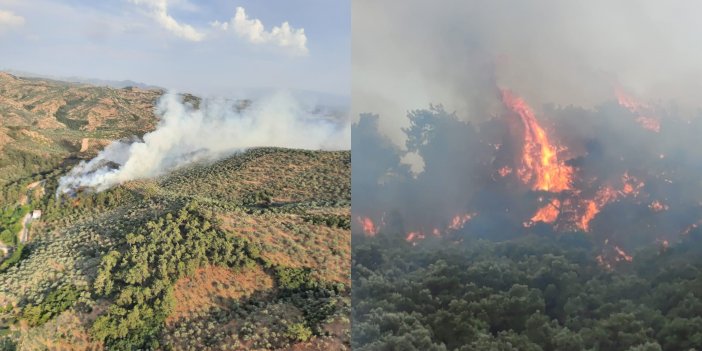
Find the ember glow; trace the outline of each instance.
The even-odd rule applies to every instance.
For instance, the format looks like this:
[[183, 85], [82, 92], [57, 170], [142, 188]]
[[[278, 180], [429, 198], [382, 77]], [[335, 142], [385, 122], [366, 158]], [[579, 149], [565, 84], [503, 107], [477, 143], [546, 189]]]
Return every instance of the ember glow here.
[[476, 214], [474, 213], [470, 213], [462, 215], [457, 215], [452, 218], [451, 222], [448, 227], [448, 229], [453, 230], [458, 230], [464, 227], [465, 224], [473, 218]]
[[622, 259], [628, 262], [632, 262], [633, 261], [633, 257], [628, 254], [618, 246], [614, 246], [614, 250], [615, 250], [619, 257], [619, 259]]
[[660, 122], [656, 117], [652, 117], [652, 108], [646, 104], [636, 100], [631, 96], [625, 93], [623, 89], [619, 87], [615, 87], [615, 93], [618, 103], [623, 107], [627, 109], [631, 112], [637, 115], [636, 122], [646, 129], [657, 133], [660, 132]]
[[622, 181], [624, 184], [622, 191], [623, 194], [632, 196], [637, 197], [642, 189], [646, 184], [642, 181], [638, 180], [636, 177], [630, 176], [627, 171], [622, 177]]
[[524, 128], [521, 166], [518, 170], [519, 177], [526, 184], [532, 184], [533, 190], [540, 190], [554, 192], [558, 192], [571, 189], [573, 169], [558, 159], [558, 149], [550, 142], [546, 133], [539, 124], [532, 109], [525, 100], [506, 90], [501, 90], [503, 103], [521, 118]]
[[407, 234], [405, 240], [409, 242], [414, 242], [416, 241], [425, 239], [426, 237], [422, 232], [416, 231], [412, 231]]
[[364, 234], [368, 236], [374, 236], [378, 233], [378, 229], [375, 224], [369, 217], [360, 216], [356, 218], [361, 225]]
[[424, 234], [425, 232], [430, 233], [435, 237], [442, 237], [446, 234], [450, 233], [455, 232], [462, 229], [470, 220], [474, 218], [478, 214], [473, 212], [474, 213], [469, 213], [456, 215], [451, 218], [450, 222], [446, 225], [442, 226], [446, 230], [442, 230], [437, 227], [434, 227], [429, 230], [425, 231], [421, 229], [409, 231], [405, 236], [405, 241], [415, 243], [417, 242], [426, 239], [427, 235]]
[[659, 212], [668, 210], [669, 206], [665, 204], [660, 201], [656, 200], [649, 205], [649, 208], [654, 212]]
[[685, 236], [686, 236], [695, 231], [702, 226], [702, 219], [694, 223], [687, 226], [681, 231], [680, 235]]
[[512, 173], [512, 168], [508, 166], [503, 166], [505, 167], [501, 167], [498, 171], [498, 173], [501, 177], [505, 177], [508, 175]]

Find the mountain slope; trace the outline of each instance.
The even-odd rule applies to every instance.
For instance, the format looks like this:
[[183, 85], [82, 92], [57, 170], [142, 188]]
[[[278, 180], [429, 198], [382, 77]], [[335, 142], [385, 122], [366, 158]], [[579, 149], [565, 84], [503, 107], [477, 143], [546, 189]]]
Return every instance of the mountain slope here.
[[[0, 157], [0, 184], [11, 184], [30, 176], [55, 169], [72, 156], [94, 153], [112, 140], [142, 134], [155, 128], [157, 120], [152, 107], [163, 92], [159, 90], [144, 90], [136, 88], [117, 89], [33, 78], [20, 78], [0, 71]], [[5, 187], [1, 200], [12, 200], [12, 196]]]
[[[267, 148], [250, 149], [213, 163], [192, 165], [156, 179], [131, 181], [98, 194], [83, 192], [74, 197], [54, 197], [59, 177], [79, 160], [89, 158], [110, 140], [144, 133], [155, 127], [153, 104], [161, 92], [84, 86], [44, 80], [21, 79], [4, 74], [0, 75], [0, 120], [7, 136], [0, 171], [3, 188], [2, 207], [12, 211], [24, 198], [29, 208], [42, 210], [41, 217], [30, 221], [28, 243], [14, 248], [17, 258], [0, 269], [0, 345], [21, 345], [21, 349], [212, 349], [343, 349], [349, 346], [350, 270], [350, 151], [330, 152]], [[108, 100], [115, 105], [109, 113], [99, 115]]]

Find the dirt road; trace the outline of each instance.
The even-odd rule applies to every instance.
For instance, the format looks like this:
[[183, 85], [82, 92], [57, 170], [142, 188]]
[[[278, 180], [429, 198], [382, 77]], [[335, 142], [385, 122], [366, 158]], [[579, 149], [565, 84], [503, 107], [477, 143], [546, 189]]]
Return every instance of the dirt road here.
[[22, 228], [18, 235], [19, 242], [23, 244], [27, 242], [28, 241], [28, 237], [29, 231], [28, 224], [32, 221], [32, 217], [31, 213], [27, 213], [24, 217], [22, 221]]

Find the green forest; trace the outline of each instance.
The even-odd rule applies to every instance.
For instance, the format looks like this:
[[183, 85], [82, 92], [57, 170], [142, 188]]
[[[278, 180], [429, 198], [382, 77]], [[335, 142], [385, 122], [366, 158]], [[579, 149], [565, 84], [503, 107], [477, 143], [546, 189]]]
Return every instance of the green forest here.
[[443, 242], [415, 246], [384, 234], [374, 238], [354, 237], [352, 279], [354, 288], [352, 318], [354, 325], [352, 347], [358, 350], [452, 350], [577, 351], [582, 350], [613, 351], [702, 350], [702, 233], [696, 231], [671, 248], [646, 248], [637, 252], [631, 263], [623, 261], [607, 269], [597, 262], [593, 248], [584, 234], [563, 235], [557, 239], [535, 236], [504, 242], [466, 239], [463, 243]]
[[[348, 279], [350, 249], [347, 244], [350, 236], [350, 152], [314, 152], [269, 148], [245, 152], [212, 164], [191, 166], [160, 179], [135, 181], [100, 193], [82, 192], [73, 198], [53, 196], [59, 171], [19, 182], [4, 195], [11, 201], [19, 201], [27, 184], [39, 178], [45, 180], [46, 194], [33, 200], [32, 207], [43, 209], [42, 219], [32, 223], [30, 241], [24, 246], [15, 242], [17, 235], [8, 235], [8, 243], [18, 245], [12, 255], [3, 259], [0, 274], [0, 350], [45, 349], [51, 345], [64, 345], [73, 349], [166, 350], [275, 349], [297, 347], [345, 349], [349, 344], [350, 285]], [[238, 276], [253, 277], [240, 287], [213, 280], [214, 292], [208, 286], [179, 283], [201, 273], [218, 270], [220, 266], [236, 282]], [[17, 223], [31, 208], [27, 206], [8, 206], [0, 218], [7, 233], [17, 233]], [[190, 297], [202, 302], [194, 311], [180, 308]]]

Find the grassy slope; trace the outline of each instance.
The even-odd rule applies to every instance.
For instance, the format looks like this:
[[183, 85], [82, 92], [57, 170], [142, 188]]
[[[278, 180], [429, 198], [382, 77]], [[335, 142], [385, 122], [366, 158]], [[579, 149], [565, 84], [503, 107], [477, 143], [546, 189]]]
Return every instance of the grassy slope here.
[[[304, 301], [335, 301], [327, 320], [315, 322], [315, 335], [306, 343], [296, 343], [277, 335], [286, 333], [280, 321], [303, 322], [310, 316], [305, 305], [283, 296], [276, 282], [275, 267], [309, 267], [310, 277], [325, 283], [349, 285], [350, 239], [348, 224], [350, 209], [350, 152], [319, 152], [266, 148], [251, 150], [209, 165], [196, 165], [159, 179], [134, 181], [100, 194], [85, 194], [75, 201], [58, 204], [52, 198], [58, 176], [78, 158], [89, 158], [101, 146], [91, 142], [88, 152], [80, 152], [80, 142], [85, 138], [112, 139], [145, 132], [154, 127], [155, 118], [150, 107], [161, 92], [90, 87], [49, 81], [20, 79], [0, 73], [0, 147], [4, 150], [0, 160], [0, 181], [6, 206], [18, 199], [24, 186], [34, 180], [46, 179], [46, 194], [36, 205], [44, 211], [43, 220], [33, 223], [31, 231], [32, 240], [19, 264], [0, 274], [0, 306], [13, 306], [0, 313], [0, 336], [9, 332], [11, 338], [21, 337], [28, 350], [67, 344], [78, 349], [101, 346], [89, 337], [91, 324], [109, 306], [114, 296], [98, 296], [92, 286], [103, 255], [113, 248], [121, 248], [127, 234], [195, 200], [201, 213], [212, 219], [217, 230], [232, 238], [244, 238], [261, 251], [255, 268], [202, 267], [196, 273], [203, 276], [186, 277], [176, 283], [176, 308], [159, 337], [162, 344], [180, 349], [198, 343], [198, 348], [219, 349], [226, 343], [236, 342], [249, 348], [283, 347], [336, 349], [348, 343], [348, 294], [331, 300], [322, 297]], [[54, 315], [42, 326], [29, 327], [22, 319], [25, 307], [39, 304], [48, 294], [61, 289], [76, 289], [80, 296], [70, 309]], [[184, 330], [222, 330], [222, 339], [194, 342], [196, 336], [179, 333]], [[252, 326], [271, 331], [266, 337], [252, 335], [244, 330]], [[45, 163], [20, 163], [17, 158], [31, 160], [35, 157]], [[192, 299], [202, 300], [202, 306], [192, 306]], [[246, 323], [234, 323], [232, 319], [244, 319]], [[243, 286], [232, 286], [241, 279]]]
[[0, 187], [0, 205], [17, 201], [21, 188], [32, 180], [60, 169], [76, 161], [75, 157], [89, 157], [112, 140], [135, 135], [141, 135], [155, 128], [157, 119], [153, 112], [154, 103], [163, 92], [158, 90], [118, 89], [31, 78], [21, 78], [0, 72]]

